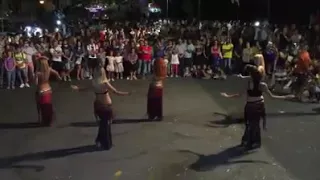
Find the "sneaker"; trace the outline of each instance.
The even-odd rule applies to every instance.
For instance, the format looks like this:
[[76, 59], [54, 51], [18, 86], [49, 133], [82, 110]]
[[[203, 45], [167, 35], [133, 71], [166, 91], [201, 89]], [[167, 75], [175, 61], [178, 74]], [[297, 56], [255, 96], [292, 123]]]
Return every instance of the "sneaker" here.
[[14, 90], [15, 88], [15, 86], [12, 86], [11, 89]]
[[131, 78], [129, 77], [125, 78], [128, 80], [131, 80]]
[[25, 87], [29, 88], [31, 86], [27, 83], [26, 82]]
[[90, 75], [89, 80], [92, 80], [94, 78], [91, 76]]
[[7, 89], [10, 90], [10, 86], [8, 86]]
[[24, 88], [25, 86], [26, 85], [22, 83], [20, 86], [20, 88]]

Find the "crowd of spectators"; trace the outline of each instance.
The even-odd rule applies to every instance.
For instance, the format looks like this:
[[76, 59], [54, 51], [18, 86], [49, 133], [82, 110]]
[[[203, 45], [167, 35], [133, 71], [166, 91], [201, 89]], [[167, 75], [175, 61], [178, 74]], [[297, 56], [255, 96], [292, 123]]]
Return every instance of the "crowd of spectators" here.
[[264, 54], [267, 73], [272, 73], [275, 62], [277, 68], [285, 69], [290, 55], [294, 59], [300, 47], [307, 48], [314, 60], [320, 60], [319, 24], [309, 26], [287, 25], [273, 25], [266, 22], [256, 23], [205, 21], [201, 22], [193, 21], [177, 21], [164, 20], [153, 22], [131, 22], [100, 24], [98, 29], [87, 26], [83, 26], [76, 30], [70, 35], [63, 37], [59, 32], [39, 34], [29, 37], [24, 34], [18, 34], [14, 36], [0, 36], [0, 86], [8, 89], [27, 88], [33, 85], [34, 74], [37, 67], [37, 53], [48, 57], [52, 68], [58, 71], [64, 81], [91, 79], [94, 66], [98, 64], [106, 68], [108, 79], [114, 81], [123, 79], [130, 80], [144, 79], [152, 73], [153, 62], [161, 57], [167, 62], [168, 76], [173, 78], [184, 77], [191, 77], [209, 79], [226, 79], [228, 75], [242, 73], [244, 65], [252, 62], [253, 57], [257, 54]]

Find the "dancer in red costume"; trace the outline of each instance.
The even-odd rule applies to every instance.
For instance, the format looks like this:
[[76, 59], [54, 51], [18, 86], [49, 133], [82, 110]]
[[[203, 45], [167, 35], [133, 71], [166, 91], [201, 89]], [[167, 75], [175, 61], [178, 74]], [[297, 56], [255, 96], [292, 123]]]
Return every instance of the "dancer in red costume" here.
[[58, 79], [61, 79], [59, 73], [49, 67], [48, 60], [46, 57], [40, 56], [37, 61], [37, 66], [36, 77], [35, 77], [37, 88], [36, 95], [36, 99], [38, 116], [38, 120], [41, 125], [46, 126], [51, 126], [53, 122], [53, 118], [54, 114], [52, 102], [52, 91], [51, 87], [49, 83], [49, 79], [51, 74], [55, 75]]
[[166, 68], [167, 69], [164, 59], [160, 58], [155, 61], [154, 66], [154, 76], [152, 82], [150, 83], [148, 92], [147, 109], [148, 119], [151, 120], [162, 120], [163, 116], [163, 81], [167, 74]]

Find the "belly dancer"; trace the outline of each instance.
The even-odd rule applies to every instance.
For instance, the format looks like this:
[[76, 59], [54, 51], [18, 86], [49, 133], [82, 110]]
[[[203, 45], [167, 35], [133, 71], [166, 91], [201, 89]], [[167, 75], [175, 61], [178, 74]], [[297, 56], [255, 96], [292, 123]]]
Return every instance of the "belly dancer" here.
[[[93, 104], [94, 108], [94, 115], [99, 117], [100, 121], [99, 122], [98, 134], [95, 141], [97, 147], [101, 147], [102, 149], [107, 150], [111, 149], [112, 145], [111, 125], [113, 117], [112, 102], [109, 92], [116, 93], [114, 94], [121, 95], [129, 95], [129, 93], [127, 92], [123, 92], [119, 91], [112, 86], [109, 82], [106, 76], [106, 73], [103, 67], [97, 67], [94, 69], [93, 76], [92, 85], [94, 93], [95, 93], [95, 99]], [[72, 85], [72, 89], [76, 90], [80, 90], [85, 88], [79, 88], [78, 86]]]
[[36, 100], [38, 116], [38, 120], [41, 125], [46, 126], [51, 126], [53, 122], [54, 113], [53, 109], [52, 100], [52, 91], [51, 87], [49, 83], [49, 79], [51, 74], [55, 75], [58, 79], [62, 79], [61, 78], [58, 72], [49, 67], [48, 60], [46, 57], [40, 56], [38, 58], [37, 65], [37, 69], [35, 79], [37, 87], [36, 94]]
[[[262, 81], [264, 74], [264, 70], [263, 66], [247, 65], [245, 69], [249, 72], [250, 78], [248, 79], [246, 93], [247, 97], [246, 104], [244, 110], [244, 116], [246, 128], [243, 136], [241, 145], [248, 149], [259, 148], [261, 145], [261, 141], [260, 122], [261, 118], [263, 121], [263, 126], [266, 130], [266, 117], [264, 99], [263, 93], [265, 93], [272, 98], [279, 99], [283, 99], [294, 98], [294, 95], [278, 96], [271, 93], [266, 83]], [[221, 93], [222, 96], [229, 98], [241, 96], [241, 94], [233, 94]]]
[[162, 120], [163, 116], [163, 81], [165, 78], [167, 74], [167, 68], [164, 59], [160, 58], [155, 61], [154, 66], [154, 76], [150, 84], [149, 85], [147, 101], [147, 111], [148, 119], [151, 120], [158, 120], [158, 121]]

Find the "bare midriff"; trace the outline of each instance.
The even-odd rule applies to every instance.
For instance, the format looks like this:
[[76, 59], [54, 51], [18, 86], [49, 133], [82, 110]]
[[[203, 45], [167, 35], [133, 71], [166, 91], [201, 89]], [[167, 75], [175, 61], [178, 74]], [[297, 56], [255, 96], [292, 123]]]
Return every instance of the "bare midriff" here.
[[112, 105], [112, 102], [109, 92], [105, 92], [108, 91], [107, 89], [101, 90], [103, 88], [94, 88], [95, 96], [95, 102], [100, 104], [103, 105], [109, 106]]
[[38, 79], [37, 92], [41, 93], [44, 92], [51, 91], [51, 87], [49, 83], [49, 77], [43, 77], [43, 75], [42, 74], [38, 74]]

